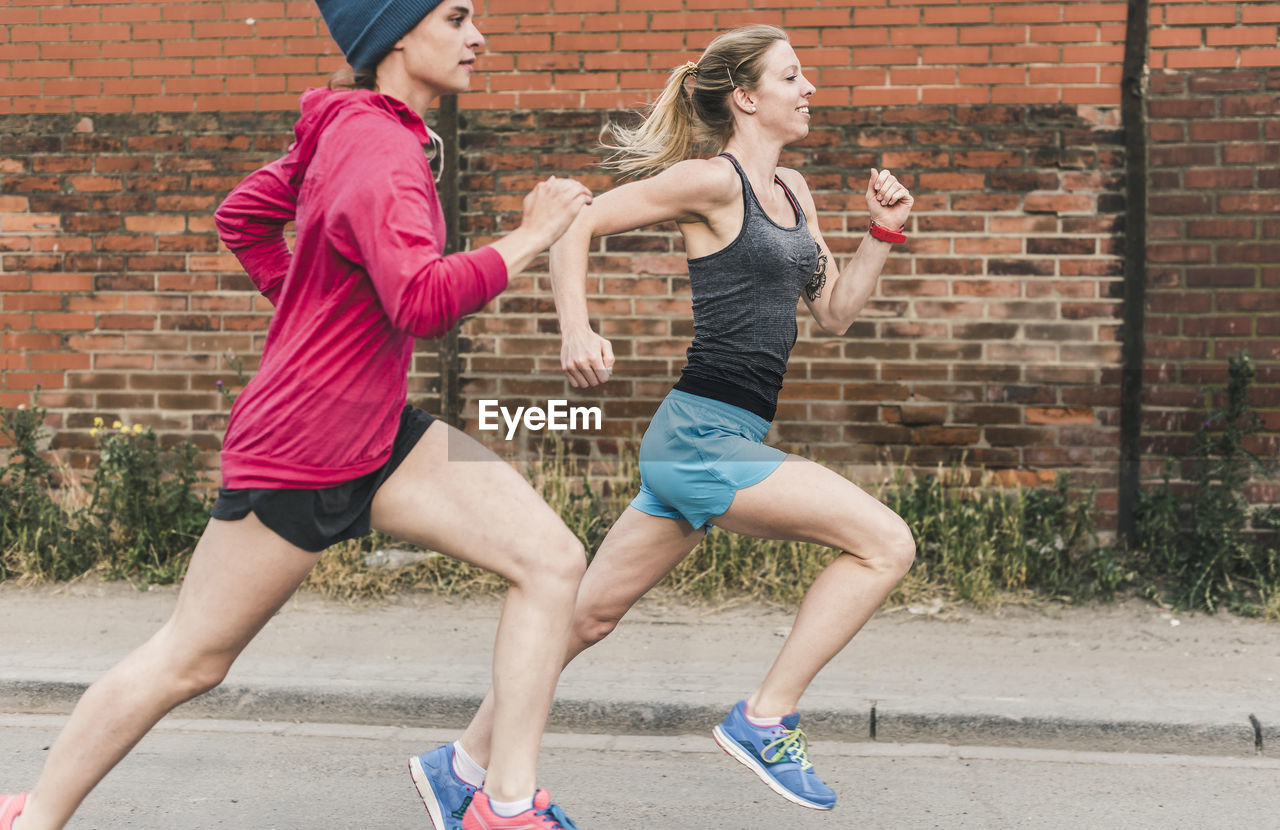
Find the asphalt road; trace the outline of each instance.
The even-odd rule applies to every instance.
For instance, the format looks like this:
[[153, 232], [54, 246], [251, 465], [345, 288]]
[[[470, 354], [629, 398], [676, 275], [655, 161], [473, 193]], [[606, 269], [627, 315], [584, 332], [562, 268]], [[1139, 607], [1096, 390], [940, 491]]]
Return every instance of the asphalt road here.
[[[916, 744], [814, 743], [810, 755], [842, 800], [833, 813], [818, 813], [784, 803], [715, 746], [709, 736], [633, 737], [552, 734], [545, 739], [540, 779], [583, 830], [776, 830], [780, 828], [1073, 828], [1268, 828], [1280, 826], [1280, 760], [1078, 752]], [[427, 828], [427, 820], [405, 771], [406, 757], [453, 736], [444, 731], [384, 727], [172, 719], [161, 724], [87, 801], [69, 828], [304, 830], [339, 828]], [[64, 718], [44, 715], [0, 715], [0, 792], [29, 786]]]

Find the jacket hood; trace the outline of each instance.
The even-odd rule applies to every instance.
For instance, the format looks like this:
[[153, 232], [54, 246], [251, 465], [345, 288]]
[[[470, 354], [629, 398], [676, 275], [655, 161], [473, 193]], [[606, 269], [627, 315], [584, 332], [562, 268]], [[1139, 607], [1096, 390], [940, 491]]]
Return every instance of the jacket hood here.
[[358, 111], [377, 112], [397, 120], [411, 130], [418, 141], [425, 145], [433, 142], [433, 137], [420, 116], [399, 100], [370, 90], [335, 90], [324, 88], [313, 88], [305, 91], [300, 98], [301, 115], [294, 128], [295, 142], [289, 147], [290, 183], [295, 186], [300, 185], [315, 154], [320, 138], [328, 127], [342, 115]]

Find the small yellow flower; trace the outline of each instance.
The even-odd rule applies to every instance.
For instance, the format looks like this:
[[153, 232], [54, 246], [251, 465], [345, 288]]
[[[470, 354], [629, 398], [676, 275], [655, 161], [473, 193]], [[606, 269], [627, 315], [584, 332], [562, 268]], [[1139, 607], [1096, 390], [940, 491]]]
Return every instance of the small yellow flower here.
[[132, 432], [135, 434], [139, 434], [143, 432], [143, 426], [139, 423], [135, 423], [132, 428]]
[[122, 426], [122, 422], [118, 420], [115, 420], [112, 425], [112, 429], [120, 429]]
[[119, 433], [127, 435], [129, 432], [129, 427], [121, 425], [119, 428]]
[[89, 434], [90, 434], [92, 438], [97, 436], [99, 430], [95, 427], [96, 428], [91, 429]]
[[100, 417], [95, 417], [93, 420], [93, 424], [94, 428], [102, 428], [104, 425], [104, 420]]

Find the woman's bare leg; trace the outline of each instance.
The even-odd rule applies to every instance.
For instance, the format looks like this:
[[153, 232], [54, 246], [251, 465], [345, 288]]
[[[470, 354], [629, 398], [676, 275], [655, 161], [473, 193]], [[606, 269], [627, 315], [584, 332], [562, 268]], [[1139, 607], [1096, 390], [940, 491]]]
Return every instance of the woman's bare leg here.
[[[766, 717], [794, 712], [801, 696], [821, 668], [848, 644], [910, 567], [916, 549], [909, 529], [897, 515], [857, 486], [826, 468], [795, 455], [790, 457], [764, 481], [738, 492], [729, 509], [713, 522], [727, 530], [761, 538], [816, 542], [845, 551], [822, 572], [805, 596], [792, 631], [759, 689], [748, 700], [751, 713]], [[610, 531], [582, 581], [575, 608], [573, 630], [564, 664], [609, 634], [629, 608], [688, 555], [705, 534], [682, 521], [649, 516], [629, 507]], [[490, 692], [460, 740], [463, 749], [483, 766], [488, 759], [492, 720], [492, 696]]]
[[[685, 521], [652, 516], [628, 506], [608, 533], [582, 579], [574, 609], [572, 630], [563, 659], [563, 665], [609, 634], [635, 602], [657, 584], [694, 549], [704, 535], [703, 530], [695, 530]], [[491, 688], [460, 740], [465, 751], [483, 767], [491, 764], [490, 750], [494, 727], [494, 694]]]
[[581, 543], [519, 473], [471, 438], [444, 423], [436, 421], [376, 495], [372, 512], [373, 526], [383, 532], [478, 565], [499, 574], [510, 582], [494, 646], [493, 758], [484, 787], [491, 798], [514, 802], [534, 794], [539, 746], [569, 637], [574, 598], [586, 563]]
[[291, 595], [317, 561], [317, 557], [283, 540], [251, 514], [233, 523], [212, 519], [197, 545], [172, 617], [152, 638], [110, 669], [84, 693], [50, 752], [43, 771], [19, 821], [22, 830], [55, 830], [62, 828], [89, 792], [169, 710], [219, 684], [236, 657]]
[[796, 710], [800, 698], [818, 672], [849, 643], [909, 569], [916, 551], [912, 534], [901, 518], [863, 490], [827, 468], [797, 456], [791, 456], [764, 481], [738, 491], [729, 509], [714, 521], [716, 525], [741, 534], [765, 538], [814, 542], [844, 551], [820, 575], [806, 594], [791, 632], [761, 686], [748, 698], [748, 710], [754, 715], [773, 718]]

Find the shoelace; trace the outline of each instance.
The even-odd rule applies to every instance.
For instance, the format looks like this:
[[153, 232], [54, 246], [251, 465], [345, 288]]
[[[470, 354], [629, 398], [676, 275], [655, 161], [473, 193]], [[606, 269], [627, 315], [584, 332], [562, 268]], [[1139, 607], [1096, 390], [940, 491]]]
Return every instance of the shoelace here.
[[556, 804], [551, 804], [546, 810], [538, 811], [535, 815], [552, 820], [551, 828], [559, 828], [562, 830], [579, 830], [574, 822], [567, 817], [560, 806]]
[[[799, 764], [803, 772], [812, 769], [813, 765], [807, 758], [807, 735], [797, 726], [794, 730], [783, 730], [783, 736], [765, 745], [761, 751], [761, 758], [771, 765], [783, 760], [784, 755], [791, 760]], [[769, 750], [775, 750], [773, 757], [768, 757]]]

